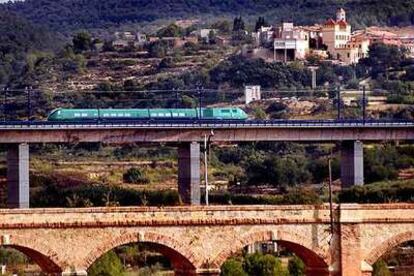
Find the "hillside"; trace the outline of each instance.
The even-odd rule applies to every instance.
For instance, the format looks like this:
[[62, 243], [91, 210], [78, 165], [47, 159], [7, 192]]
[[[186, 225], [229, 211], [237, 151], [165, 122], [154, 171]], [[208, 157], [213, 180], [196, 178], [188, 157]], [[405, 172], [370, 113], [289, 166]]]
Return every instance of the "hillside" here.
[[60, 31], [67, 31], [85, 28], [102, 28], [130, 23], [149, 22], [159, 19], [193, 17], [198, 17], [210, 15], [225, 15], [229, 16], [238, 15], [251, 16], [264, 15], [272, 22], [277, 22], [281, 20], [294, 20], [299, 24], [308, 24], [323, 20], [332, 15], [337, 8], [341, 6], [349, 11], [351, 23], [358, 27], [368, 25], [408, 25], [414, 23], [414, 2], [410, 0], [397, 0], [393, 1], [373, 0], [296, 0], [292, 1], [278, 0], [229, 0], [225, 1], [219, 0], [202, 1], [192, 0], [90, 0], [25, 0], [27, 1], [2, 4], [2, 8], [18, 13], [36, 23], [45, 25]]
[[48, 32], [45, 28], [37, 27], [31, 22], [17, 15], [4, 11], [0, 10], [0, 84], [14, 83], [18, 83], [24, 74], [28, 73], [29, 69], [27, 65], [29, 61], [27, 57], [28, 53], [39, 53], [39, 51], [47, 51], [47, 52], [55, 50], [61, 45], [60, 40], [55, 34]]

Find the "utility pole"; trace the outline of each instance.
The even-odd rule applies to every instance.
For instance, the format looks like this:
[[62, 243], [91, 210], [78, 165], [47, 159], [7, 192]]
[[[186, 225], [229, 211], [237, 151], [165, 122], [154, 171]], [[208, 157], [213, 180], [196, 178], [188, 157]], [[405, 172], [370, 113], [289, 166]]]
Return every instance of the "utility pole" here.
[[333, 206], [332, 189], [332, 172], [331, 163], [332, 161], [330, 156], [328, 160], [329, 176], [329, 186], [328, 184], [329, 190], [329, 197], [330, 215], [330, 221], [331, 233], [333, 236], [334, 230], [334, 225], [333, 210]]
[[32, 107], [31, 100], [31, 93], [32, 87], [26, 87], [27, 97], [27, 121], [30, 121], [31, 119], [31, 111]]
[[7, 110], [6, 112], [7, 98], [7, 94], [8, 88], [4, 87], [6, 88], [3, 88], [3, 111], [2, 109], [3, 113], [3, 121], [6, 121], [7, 120], [6, 115]]
[[179, 97], [178, 90], [177, 89], [173, 89], [173, 93], [175, 90], [176, 102], [175, 107], [178, 108], [179, 106]]
[[363, 124], [365, 124], [366, 120], [366, 102], [367, 104], [366, 97], [366, 88], [365, 86], [361, 87], [363, 88], [362, 106]]
[[202, 118], [202, 92], [203, 88], [202, 88], [198, 90], [199, 98], [199, 120], [203, 119]]
[[339, 85], [337, 88], [337, 120], [341, 120], [341, 90]]
[[211, 137], [215, 136], [214, 135], [214, 131], [212, 130], [211, 130], [209, 135], [205, 134], [204, 135], [204, 154], [205, 174], [205, 202], [208, 207], [209, 203], [209, 192], [208, 173], [208, 157], [210, 149]]

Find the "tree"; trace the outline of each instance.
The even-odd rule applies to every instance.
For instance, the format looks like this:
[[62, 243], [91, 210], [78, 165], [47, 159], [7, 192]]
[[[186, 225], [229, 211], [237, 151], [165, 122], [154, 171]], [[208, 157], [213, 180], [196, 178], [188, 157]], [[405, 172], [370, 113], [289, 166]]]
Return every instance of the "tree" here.
[[261, 276], [287, 276], [288, 272], [283, 267], [281, 261], [274, 256], [268, 254], [264, 255], [256, 253], [247, 256], [245, 260], [244, 267], [245, 271], [250, 275]]
[[226, 34], [230, 33], [231, 29], [231, 23], [229, 21], [225, 20], [220, 20], [222, 21], [218, 21], [212, 24], [211, 27], [212, 29], [216, 29], [221, 33]]
[[240, 17], [236, 17], [234, 20], [233, 25], [233, 32], [245, 31], [243, 30], [245, 30], [245, 24], [241, 16]]
[[268, 24], [265, 19], [264, 17], [259, 17], [257, 21], [256, 22], [255, 29], [256, 33], [261, 27], [267, 27], [268, 25]]
[[288, 265], [288, 269], [290, 276], [301, 276], [305, 275], [305, 271], [306, 269], [305, 265], [302, 260], [295, 255], [292, 259], [289, 260]]
[[263, 120], [267, 118], [267, 115], [265, 111], [260, 107], [256, 107], [255, 109], [254, 107], [254, 118], [256, 119]]
[[378, 260], [373, 266], [373, 276], [390, 276], [392, 275], [385, 261], [383, 260]]
[[123, 178], [124, 182], [128, 183], [137, 184], [147, 184], [150, 182], [149, 180], [142, 171], [136, 168], [130, 168], [124, 173]]
[[212, 30], [211, 30], [208, 35], [208, 43], [211, 44], [215, 44], [216, 42], [216, 33]]
[[89, 33], [85, 32], [79, 32], [74, 36], [72, 40], [73, 46], [74, 51], [77, 53], [82, 53], [82, 52], [91, 50], [93, 47], [92, 39]]
[[119, 257], [116, 255], [114, 251], [110, 251], [104, 255], [95, 262], [88, 270], [88, 275], [95, 276], [122, 276], [124, 272], [123, 266], [121, 261]]
[[168, 52], [168, 43], [165, 41], [159, 40], [161, 41], [156, 41], [151, 43], [148, 48], [148, 52], [150, 57], [157, 58], [162, 58], [166, 56]]
[[403, 49], [397, 46], [393, 45], [386, 45], [381, 43], [378, 43], [370, 45], [369, 50], [369, 56], [361, 61], [361, 63], [371, 68], [371, 76], [376, 79], [381, 74], [387, 74], [388, 69], [393, 68], [399, 68], [402, 62], [405, 58], [405, 54]]
[[183, 31], [182, 28], [173, 23], [157, 31], [157, 36], [161, 38], [166, 37], [178, 37], [183, 35]]
[[243, 263], [235, 259], [229, 259], [222, 265], [221, 270], [221, 276], [246, 276], [248, 275], [243, 269]]

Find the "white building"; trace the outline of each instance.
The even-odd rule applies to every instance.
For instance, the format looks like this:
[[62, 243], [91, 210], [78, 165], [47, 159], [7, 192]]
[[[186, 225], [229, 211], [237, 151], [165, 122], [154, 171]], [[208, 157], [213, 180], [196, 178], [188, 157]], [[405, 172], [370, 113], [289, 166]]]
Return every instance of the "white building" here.
[[272, 27], [266, 27], [262, 26], [257, 32], [252, 33], [253, 37], [258, 45], [263, 46], [271, 45], [274, 39], [275, 33], [274, 28]]
[[261, 100], [261, 86], [254, 85], [256, 86], [250, 85], [252, 86], [245, 86], [245, 104], [247, 105], [252, 102], [256, 101]]
[[274, 55], [274, 60], [280, 60], [285, 62], [294, 60], [299, 59], [305, 59], [307, 54], [309, 53], [309, 36], [308, 32], [304, 31], [303, 29], [294, 27], [293, 23], [282, 23], [282, 25], [276, 29], [275, 33], [275, 37], [273, 45]]

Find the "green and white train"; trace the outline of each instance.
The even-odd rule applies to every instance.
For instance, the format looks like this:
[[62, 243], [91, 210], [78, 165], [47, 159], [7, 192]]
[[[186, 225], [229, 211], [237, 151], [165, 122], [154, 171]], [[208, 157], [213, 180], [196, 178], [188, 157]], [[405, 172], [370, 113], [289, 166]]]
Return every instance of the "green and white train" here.
[[59, 108], [52, 111], [48, 117], [48, 121], [102, 121], [106, 120], [110, 121], [117, 120], [152, 120], [150, 121], [159, 120], [190, 120], [195, 119], [218, 120], [245, 120], [249, 117], [242, 109], [233, 107], [227, 107], [223, 108], [198, 108], [154, 109], [71, 109]]

